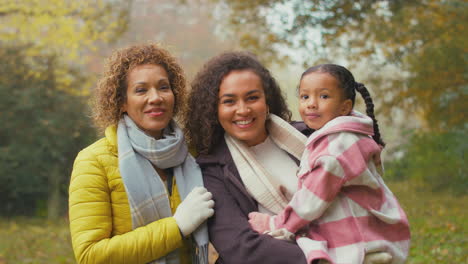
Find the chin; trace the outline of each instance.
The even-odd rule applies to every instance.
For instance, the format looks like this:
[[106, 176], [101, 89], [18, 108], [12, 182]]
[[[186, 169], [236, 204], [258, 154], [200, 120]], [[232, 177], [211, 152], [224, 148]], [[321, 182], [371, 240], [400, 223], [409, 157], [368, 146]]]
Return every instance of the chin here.
[[234, 138], [240, 141], [247, 142], [248, 142], [252, 141], [253, 137], [249, 135], [230, 135]]
[[320, 126], [315, 124], [307, 124], [306, 122], [306, 126], [310, 128], [310, 129], [317, 130], [321, 127]]
[[248, 137], [247, 135], [247, 137], [242, 135], [238, 136], [234, 136], [235, 138], [241, 141], [248, 142], [252, 141], [253, 140], [252, 137]]

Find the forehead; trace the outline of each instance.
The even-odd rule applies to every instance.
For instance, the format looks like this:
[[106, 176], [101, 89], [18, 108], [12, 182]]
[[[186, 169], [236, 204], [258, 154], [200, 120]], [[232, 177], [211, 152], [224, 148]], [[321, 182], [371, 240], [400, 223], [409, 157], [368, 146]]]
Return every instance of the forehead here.
[[226, 75], [222, 80], [220, 86], [220, 94], [225, 93], [240, 93], [249, 91], [255, 89], [263, 92], [263, 87], [261, 78], [257, 74], [251, 70], [233, 70]]
[[141, 65], [137, 65], [130, 67], [127, 73], [127, 79], [129, 80], [134, 78], [149, 77], [168, 77], [168, 74], [166, 70], [163, 66], [156, 64], [139, 64]]
[[332, 90], [339, 89], [340, 85], [339, 81], [332, 75], [328, 73], [322, 72], [313, 72], [308, 74], [303, 77], [300, 83], [300, 89], [324, 89], [324, 88]]

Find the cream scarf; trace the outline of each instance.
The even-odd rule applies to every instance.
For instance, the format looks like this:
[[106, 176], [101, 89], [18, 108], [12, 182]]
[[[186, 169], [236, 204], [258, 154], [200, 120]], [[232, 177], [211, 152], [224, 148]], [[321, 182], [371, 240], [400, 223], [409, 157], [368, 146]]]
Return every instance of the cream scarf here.
[[[278, 183], [274, 182], [267, 171], [257, 160], [254, 154], [246, 144], [232, 137], [226, 133], [224, 137], [232, 157], [242, 180], [247, 190], [257, 202], [270, 211], [277, 214], [286, 207], [289, 202], [279, 189]], [[271, 139], [282, 149], [296, 158], [300, 159], [305, 148], [305, 143], [308, 138], [290, 124], [274, 114], [270, 114], [266, 124], [266, 128]]]

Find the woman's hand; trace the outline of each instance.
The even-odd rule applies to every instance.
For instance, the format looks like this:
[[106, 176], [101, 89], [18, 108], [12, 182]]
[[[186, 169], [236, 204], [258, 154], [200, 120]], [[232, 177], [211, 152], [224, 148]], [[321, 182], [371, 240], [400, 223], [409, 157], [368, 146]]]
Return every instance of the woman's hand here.
[[256, 212], [252, 212], [248, 214], [249, 218], [249, 223], [253, 230], [259, 232], [257, 233], [263, 234], [268, 231], [270, 231], [270, 217], [269, 215]]
[[208, 218], [214, 214], [214, 202], [212, 199], [212, 194], [208, 192], [206, 188], [202, 187], [195, 187], [187, 196], [177, 208], [175, 213], [173, 217], [176, 221], [179, 228], [183, 236], [187, 236], [191, 234], [202, 223]]

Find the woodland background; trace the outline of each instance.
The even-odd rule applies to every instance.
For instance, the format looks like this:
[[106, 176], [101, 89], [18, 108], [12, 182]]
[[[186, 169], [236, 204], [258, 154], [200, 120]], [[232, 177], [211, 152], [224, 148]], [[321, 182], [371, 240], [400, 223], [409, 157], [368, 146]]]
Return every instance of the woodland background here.
[[[51, 0], [0, 0], [0, 263], [75, 263], [70, 243], [67, 218], [67, 191], [72, 164], [77, 152], [100, 137], [89, 119], [88, 99], [102, 71], [105, 59], [113, 49], [137, 43], [159, 42], [178, 57], [190, 81], [202, 64], [211, 57], [225, 50], [248, 50], [256, 53], [271, 70], [281, 85], [295, 118], [298, 120], [296, 90], [300, 74], [309, 66], [326, 62], [342, 64], [352, 71], [358, 81], [366, 84], [373, 96], [380, 126], [387, 146], [384, 152], [385, 178], [409, 215], [412, 232], [412, 246], [408, 263], [468, 263], [466, 203], [468, 182], [467, 150], [468, 48], [468, 0], [312, 0], [308, 1], [294, 0], [97, 0], [93, 1]], [[365, 110], [358, 100], [358, 109]]]

